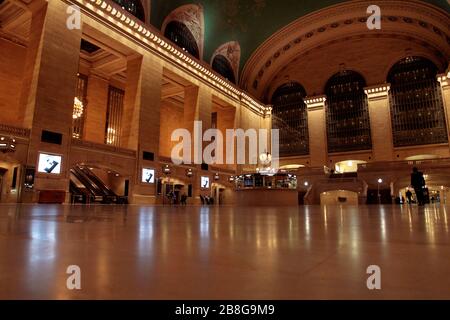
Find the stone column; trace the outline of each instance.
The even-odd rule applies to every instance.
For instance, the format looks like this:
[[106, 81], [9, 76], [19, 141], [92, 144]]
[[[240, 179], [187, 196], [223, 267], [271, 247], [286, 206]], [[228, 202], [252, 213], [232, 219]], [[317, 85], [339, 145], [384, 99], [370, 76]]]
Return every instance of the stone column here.
[[444, 74], [438, 75], [438, 77], [437, 78], [440, 84], [442, 95], [442, 97], [444, 108], [446, 118], [447, 132], [449, 143], [450, 141], [450, 76], [450, 72], [449, 70], [448, 74]]
[[[24, 202], [37, 201], [38, 191], [51, 190], [65, 191], [68, 199], [69, 179], [69, 151], [71, 140], [72, 116], [77, 77], [81, 38], [81, 29], [68, 30], [66, 23], [68, 17], [66, 13], [68, 5], [62, 1], [48, 1], [45, 16], [41, 10], [36, 13], [36, 20], [32, 19], [32, 25], [41, 26], [41, 31], [31, 29], [29, 53], [26, 64], [29, 74], [24, 77], [30, 82], [22, 88], [27, 99], [22, 99], [25, 109], [22, 119], [25, 127], [31, 128], [30, 144], [27, 159], [27, 165], [38, 167], [38, 157], [40, 152], [55, 154], [62, 157], [60, 165], [61, 169], [59, 174], [36, 173], [34, 188], [35, 192], [25, 192], [22, 199]], [[42, 130], [50, 131], [62, 137], [60, 144], [57, 140], [51, 143], [41, 141]]]
[[368, 98], [368, 103], [370, 123], [372, 143], [373, 161], [394, 161], [393, 137], [389, 98], [388, 94], [390, 87], [389, 83], [381, 85], [373, 86], [365, 88], [365, 92]]
[[[147, 55], [136, 57], [130, 57], [127, 66], [127, 80], [124, 105], [124, 128], [123, 135], [124, 147], [137, 151], [137, 157], [134, 181], [132, 185], [130, 201], [133, 203], [156, 203], [156, 185], [157, 181], [155, 178], [155, 184], [150, 184], [142, 183], [142, 168], [154, 169], [155, 173], [160, 170], [158, 159], [159, 149], [160, 119], [160, 114], [161, 94], [163, 74], [163, 64], [161, 60], [153, 55]], [[155, 160], [143, 160], [143, 152], [153, 153]]]
[[325, 108], [326, 96], [322, 95], [323, 96], [308, 97], [304, 99], [307, 106], [308, 119], [310, 162], [312, 167], [322, 167], [328, 165], [327, 136], [326, 125], [326, 112]]
[[[191, 132], [192, 140], [192, 148], [194, 145], [194, 121], [202, 121], [202, 132], [199, 132], [200, 136], [205, 131], [211, 127], [212, 94], [209, 88], [201, 85], [200, 87], [194, 86], [188, 87], [185, 89], [184, 114], [184, 127]], [[200, 203], [200, 194], [210, 195], [210, 191], [200, 189], [200, 180], [202, 175], [206, 176], [210, 176], [210, 187], [212, 183], [212, 175], [208, 174], [211, 172], [202, 171], [199, 164], [198, 166], [197, 174], [195, 174], [192, 181], [193, 185], [193, 197], [196, 204]], [[209, 143], [201, 143], [201, 137], [198, 138], [200, 139], [197, 143], [203, 147], [197, 149], [197, 160], [201, 160], [204, 146]], [[192, 152], [192, 162], [195, 159], [194, 150]]]

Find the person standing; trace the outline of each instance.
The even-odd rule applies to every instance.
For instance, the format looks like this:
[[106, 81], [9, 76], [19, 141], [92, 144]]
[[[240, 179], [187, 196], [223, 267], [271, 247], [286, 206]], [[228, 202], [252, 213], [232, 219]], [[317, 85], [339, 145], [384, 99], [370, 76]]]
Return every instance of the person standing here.
[[415, 191], [418, 203], [419, 206], [423, 206], [425, 201], [424, 200], [424, 191], [423, 189], [425, 185], [425, 180], [423, 176], [423, 173], [419, 171], [417, 167], [414, 167], [411, 176], [411, 184]]

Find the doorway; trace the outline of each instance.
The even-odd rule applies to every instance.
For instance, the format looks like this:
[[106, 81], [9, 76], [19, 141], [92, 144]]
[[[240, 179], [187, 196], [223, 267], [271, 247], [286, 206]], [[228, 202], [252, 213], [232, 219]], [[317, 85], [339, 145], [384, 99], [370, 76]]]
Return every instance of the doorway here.
[[3, 180], [5, 174], [8, 170], [4, 168], [0, 168], [0, 202], [2, 202], [3, 190], [3, 182], [4, 178]]

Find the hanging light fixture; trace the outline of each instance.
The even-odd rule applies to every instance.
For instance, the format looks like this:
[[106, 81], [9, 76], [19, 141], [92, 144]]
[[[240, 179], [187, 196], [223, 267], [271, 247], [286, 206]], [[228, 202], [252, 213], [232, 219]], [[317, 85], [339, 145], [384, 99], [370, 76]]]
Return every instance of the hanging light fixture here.
[[260, 154], [259, 159], [262, 166], [256, 169], [257, 173], [261, 174], [262, 175], [272, 176], [276, 174], [277, 172], [276, 168], [271, 168], [270, 165], [272, 161], [272, 156], [269, 152], [265, 152]]
[[16, 150], [16, 142], [15, 138], [11, 137], [0, 136], [0, 151], [4, 153], [13, 152], [17, 151]]
[[165, 164], [167, 165], [163, 166], [163, 172], [166, 176], [167, 175], [171, 174], [171, 170], [169, 166], [170, 165]]
[[75, 120], [82, 117], [84, 110], [84, 106], [82, 101], [77, 98], [79, 97], [75, 97], [74, 99], [73, 114], [73, 119]]
[[268, 165], [272, 160], [272, 155], [268, 152], [267, 151], [265, 152], [260, 154], [259, 158], [260, 162], [264, 165]]

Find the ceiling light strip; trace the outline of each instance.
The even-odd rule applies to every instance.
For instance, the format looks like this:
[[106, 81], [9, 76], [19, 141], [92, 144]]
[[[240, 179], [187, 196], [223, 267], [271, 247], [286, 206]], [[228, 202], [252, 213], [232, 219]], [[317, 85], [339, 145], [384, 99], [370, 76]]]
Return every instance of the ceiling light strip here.
[[151, 31], [148, 26], [143, 23], [118, 6], [103, 0], [67, 0], [95, 13], [114, 24], [127, 33], [133, 36], [134, 38], [156, 50], [168, 58], [173, 62], [194, 73], [202, 78], [227, 95], [235, 99], [239, 100], [242, 104], [263, 116], [269, 116], [271, 113], [271, 108], [261, 103], [215, 74], [208, 68], [193, 59], [166, 41], [156, 33]]

